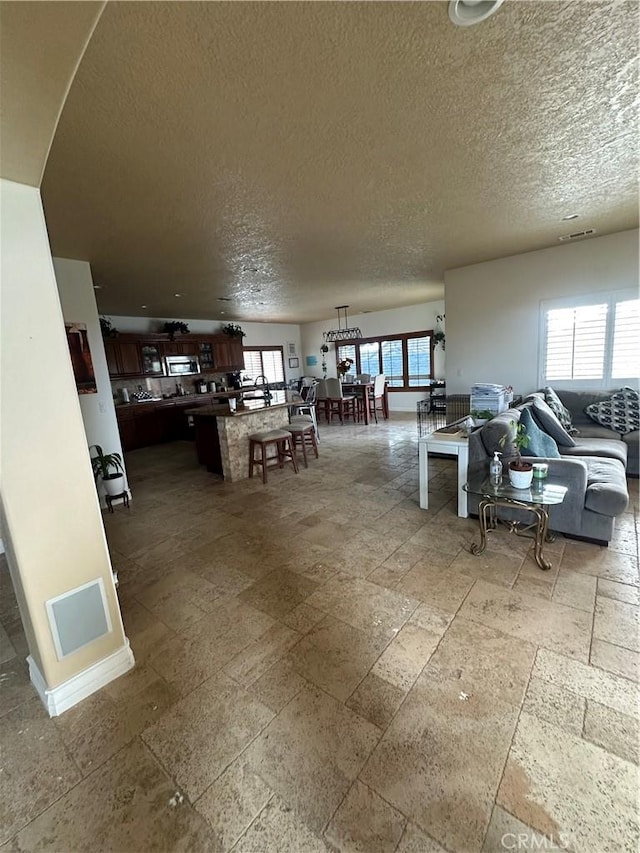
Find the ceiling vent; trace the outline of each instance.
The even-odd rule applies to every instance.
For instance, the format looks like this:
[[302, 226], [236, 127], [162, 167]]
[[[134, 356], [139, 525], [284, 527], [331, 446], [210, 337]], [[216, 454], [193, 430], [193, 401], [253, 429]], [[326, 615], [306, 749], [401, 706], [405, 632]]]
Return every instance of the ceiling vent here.
[[505, 0], [450, 0], [449, 7], [449, 16], [452, 23], [458, 26], [470, 26], [481, 22], [485, 20], [495, 13]]
[[592, 236], [596, 233], [596, 229], [583, 229], [585, 230], [578, 231], [568, 234], [559, 237], [558, 240], [562, 242], [569, 241], [581, 239]]

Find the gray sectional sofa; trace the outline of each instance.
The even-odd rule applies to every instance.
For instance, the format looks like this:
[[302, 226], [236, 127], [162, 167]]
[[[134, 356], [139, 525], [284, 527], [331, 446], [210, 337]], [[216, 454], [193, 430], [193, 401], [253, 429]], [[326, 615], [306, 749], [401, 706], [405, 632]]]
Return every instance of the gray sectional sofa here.
[[[558, 444], [559, 458], [535, 458], [549, 463], [549, 478], [568, 486], [568, 492], [563, 503], [549, 508], [550, 529], [568, 536], [607, 545], [613, 535], [616, 518], [626, 510], [628, 504], [627, 473], [637, 477], [638, 465], [638, 433], [630, 434], [622, 441], [619, 435], [592, 422], [583, 412], [584, 407], [595, 400], [606, 399], [608, 395], [586, 395], [575, 392], [558, 392], [564, 404], [575, 416], [574, 424], [580, 432], [573, 436], [575, 446]], [[496, 450], [503, 452], [505, 466], [513, 452], [509, 450], [514, 422], [518, 422], [523, 408], [534, 406], [529, 398], [522, 405], [499, 414], [469, 437], [469, 471], [488, 471], [489, 462]], [[469, 494], [469, 510], [473, 515], [477, 513], [479, 499]], [[632, 471], [626, 470], [630, 462]]]
[[593, 448], [597, 451], [598, 441], [603, 439], [607, 440], [622, 441], [626, 446], [627, 450], [626, 471], [629, 477], [639, 477], [639, 461], [640, 431], [632, 431], [621, 437], [615, 432], [594, 422], [584, 411], [588, 405], [610, 399], [612, 392], [595, 393], [589, 392], [563, 391], [558, 389], [557, 393], [565, 407], [570, 411], [573, 425], [577, 428], [578, 432], [574, 437], [577, 443], [582, 446], [589, 445], [594, 440]]

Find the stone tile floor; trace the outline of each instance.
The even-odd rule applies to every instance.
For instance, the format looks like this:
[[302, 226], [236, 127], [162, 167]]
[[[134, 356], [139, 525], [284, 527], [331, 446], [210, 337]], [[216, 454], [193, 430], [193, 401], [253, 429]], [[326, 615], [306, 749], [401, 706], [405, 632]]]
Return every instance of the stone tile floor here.
[[431, 466], [430, 510], [418, 508], [416, 431], [413, 417], [397, 415], [386, 424], [321, 428], [320, 458], [296, 475], [290, 470], [270, 472], [267, 487], [259, 479], [226, 485], [196, 465], [193, 445], [177, 443], [127, 454], [133, 496], [131, 507], [104, 516], [127, 632], [137, 660], [136, 669], [57, 719], [48, 719], [29, 683], [24, 660], [27, 648], [6, 570], [1, 572], [0, 644], [1, 841], [11, 850], [100, 851], [202, 851], [417, 853], [558, 849], [584, 853], [638, 849], [639, 678], [637, 481], [629, 481], [634, 498], [608, 550], [560, 538], [550, 549], [555, 567], [543, 574], [531, 559], [529, 543], [502, 531], [480, 558], [468, 554], [478, 523], [456, 517], [455, 461], [443, 458]]

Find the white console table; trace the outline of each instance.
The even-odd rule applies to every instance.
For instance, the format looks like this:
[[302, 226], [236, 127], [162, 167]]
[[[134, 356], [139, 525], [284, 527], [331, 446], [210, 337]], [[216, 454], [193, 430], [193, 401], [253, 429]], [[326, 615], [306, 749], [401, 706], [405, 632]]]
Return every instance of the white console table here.
[[468, 437], [441, 438], [429, 435], [419, 439], [419, 483], [420, 505], [421, 509], [428, 509], [428, 456], [429, 452], [447, 455], [453, 455], [458, 457], [458, 517], [468, 518], [467, 501], [467, 494], [463, 488], [467, 480], [468, 458]]

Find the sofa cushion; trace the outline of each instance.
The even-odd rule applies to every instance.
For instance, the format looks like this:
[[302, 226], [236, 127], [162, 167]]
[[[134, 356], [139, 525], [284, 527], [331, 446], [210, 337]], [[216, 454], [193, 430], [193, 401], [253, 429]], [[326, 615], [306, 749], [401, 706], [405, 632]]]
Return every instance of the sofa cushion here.
[[627, 448], [626, 444], [618, 439], [583, 439], [579, 438], [579, 443], [572, 447], [563, 447], [559, 448], [561, 456], [582, 457], [599, 457], [605, 459], [616, 459], [626, 466], [627, 456]]
[[539, 426], [549, 435], [555, 440], [558, 445], [569, 447], [575, 446], [576, 442], [561, 424], [556, 416], [545, 401], [539, 395], [532, 395], [532, 407], [533, 415]]
[[522, 455], [530, 457], [560, 458], [560, 454], [555, 440], [538, 426], [531, 413], [531, 408], [523, 408], [521, 413], [520, 422], [524, 427], [529, 440], [528, 446], [522, 450]]
[[545, 401], [551, 410], [556, 416], [560, 423], [569, 434], [573, 434], [578, 431], [573, 425], [571, 412], [565, 406], [553, 388], [547, 386], [542, 389], [542, 393]]
[[638, 392], [631, 388], [624, 387], [612, 395], [609, 399], [589, 405], [585, 408], [585, 413], [600, 425], [607, 427], [622, 435], [640, 429], [640, 398]]
[[[487, 455], [491, 457], [497, 451], [503, 454], [503, 458], [508, 458], [516, 455], [516, 451], [512, 440], [515, 433], [513, 422], [519, 422], [521, 411], [514, 409], [510, 409], [497, 415], [480, 428], [479, 433]], [[502, 444], [503, 436], [508, 436]]]
[[636, 431], [622, 436], [622, 441], [627, 447], [627, 461], [626, 470], [628, 476], [638, 477], [640, 473], [640, 432]]
[[587, 465], [587, 488], [585, 496], [585, 507], [593, 512], [612, 517], [618, 516], [626, 510], [628, 503], [628, 494], [624, 468], [622, 464], [616, 460], [592, 457], [582, 459]]

